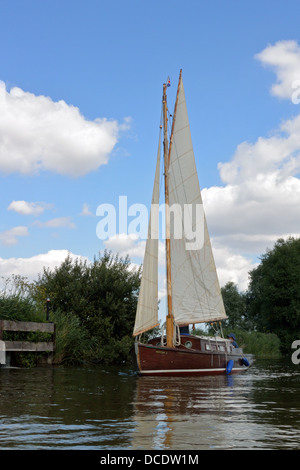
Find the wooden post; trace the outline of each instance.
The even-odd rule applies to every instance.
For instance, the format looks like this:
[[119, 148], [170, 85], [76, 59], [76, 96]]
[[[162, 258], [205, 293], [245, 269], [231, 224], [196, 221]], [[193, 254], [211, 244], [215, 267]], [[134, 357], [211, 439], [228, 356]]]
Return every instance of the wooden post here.
[[0, 341], [0, 365], [5, 365], [6, 363], [6, 351], [5, 342], [1, 340]]

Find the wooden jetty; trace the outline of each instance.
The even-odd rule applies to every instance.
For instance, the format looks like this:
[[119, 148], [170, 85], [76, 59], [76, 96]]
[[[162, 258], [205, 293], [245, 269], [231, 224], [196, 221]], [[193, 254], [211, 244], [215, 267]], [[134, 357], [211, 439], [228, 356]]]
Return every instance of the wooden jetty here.
[[[55, 324], [51, 322], [46, 323], [18, 321], [0, 320], [0, 364], [5, 365], [10, 359], [10, 354], [14, 352], [48, 352], [47, 362], [48, 364], [52, 362], [52, 356], [55, 349]], [[3, 331], [24, 332], [38, 332], [51, 334], [51, 341], [41, 341], [37, 342], [29, 341], [11, 341], [3, 340]]]

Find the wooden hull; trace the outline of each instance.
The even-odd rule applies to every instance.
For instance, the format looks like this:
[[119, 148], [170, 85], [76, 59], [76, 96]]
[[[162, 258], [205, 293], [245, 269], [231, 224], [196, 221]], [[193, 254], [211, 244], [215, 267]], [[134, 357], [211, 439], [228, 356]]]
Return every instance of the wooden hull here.
[[180, 346], [169, 348], [160, 344], [160, 338], [155, 339], [146, 344], [136, 342], [135, 348], [138, 371], [141, 375], [170, 376], [216, 375], [229, 373], [228, 364], [230, 367], [230, 373], [237, 373], [246, 371], [252, 364], [254, 360], [253, 355], [245, 355], [240, 348], [236, 349], [232, 348], [227, 340], [221, 339], [217, 340], [190, 335], [186, 336], [182, 336]]

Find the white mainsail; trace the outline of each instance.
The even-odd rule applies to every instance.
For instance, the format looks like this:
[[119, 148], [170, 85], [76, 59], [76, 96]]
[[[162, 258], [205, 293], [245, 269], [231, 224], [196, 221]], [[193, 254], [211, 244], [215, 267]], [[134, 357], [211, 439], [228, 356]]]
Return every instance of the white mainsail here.
[[[171, 209], [173, 205], [178, 205], [181, 209], [182, 237], [174, 238], [179, 235], [175, 233], [181, 220], [171, 222], [170, 229], [171, 259], [172, 305], [175, 322], [179, 324], [186, 324], [217, 321], [227, 318], [224, 307], [215, 265], [202, 202], [191, 137], [184, 90], [182, 80], [180, 80], [178, 93], [177, 112], [176, 112], [169, 167], [169, 204]], [[194, 243], [190, 240], [192, 231], [196, 235]]]
[[[141, 282], [139, 295], [133, 335], [134, 337], [159, 325], [158, 318], [158, 264], [159, 212], [151, 210], [150, 214], [148, 230], [148, 235], [146, 243]], [[158, 150], [154, 186], [153, 191], [151, 208], [157, 207], [159, 203], [160, 160], [160, 144], [161, 138], [160, 136]]]

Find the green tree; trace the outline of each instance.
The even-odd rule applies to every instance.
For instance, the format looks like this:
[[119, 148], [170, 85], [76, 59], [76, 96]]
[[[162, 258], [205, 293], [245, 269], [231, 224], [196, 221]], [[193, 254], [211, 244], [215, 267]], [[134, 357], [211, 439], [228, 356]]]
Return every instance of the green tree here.
[[291, 237], [286, 240], [281, 239], [277, 240], [273, 249], [266, 252], [261, 258], [261, 262], [259, 266], [250, 272], [250, 281], [248, 294], [249, 304], [249, 313], [258, 331], [275, 333], [280, 340], [281, 346], [281, 350], [283, 354], [290, 354], [292, 342], [300, 337], [300, 240]]
[[37, 297], [42, 293], [50, 298], [52, 315], [54, 322], [56, 313], [60, 315], [59, 321], [62, 323], [61, 315], [71, 318], [75, 317], [77, 320], [72, 321], [74, 333], [76, 324], [82, 331], [83, 342], [86, 346], [86, 336], [90, 338], [88, 350], [85, 350], [87, 357], [91, 360], [101, 362], [120, 362], [128, 359], [130, 350], [133, 344], [132, 334], [140, 282], [140, 270], [132, 270], [129, 258], [121, 259], [118, 255], [114, 256], [110, 252], [105, 252], [102, 257], [95, 258], [91, 264], [79, 259], [72, 260], [69, 255], [61, 265], [53, 270], [45, 269], [35, 284], [35, 290]]
[[228, 317], [224, 325], [229, 328], [244, 328], [247, 326], [246, 311], [246, 302], [245, 295], [239, 292], [237, 286], [232, 282], [227, 282], [225, 286], [220, 289], [222, 294], [225, 310]]

